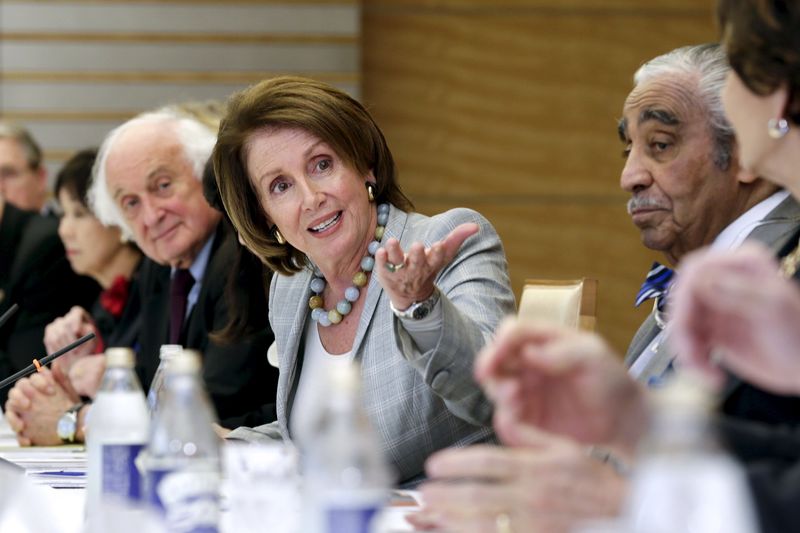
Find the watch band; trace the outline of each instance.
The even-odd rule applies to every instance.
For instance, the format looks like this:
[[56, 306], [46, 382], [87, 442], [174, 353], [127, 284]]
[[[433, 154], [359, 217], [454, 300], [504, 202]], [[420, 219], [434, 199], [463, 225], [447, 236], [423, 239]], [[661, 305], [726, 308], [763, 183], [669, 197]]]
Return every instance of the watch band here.
[[426, 299], [419, 302], [414, 302], [407, 308], [403, 310], [396, 309], [390, 301], [390, 307], [395, 316], [402, 319], [421, 320], [428, 316], [438, 303], [440, 298], [440, 291], [435, 286], [433, 293]]

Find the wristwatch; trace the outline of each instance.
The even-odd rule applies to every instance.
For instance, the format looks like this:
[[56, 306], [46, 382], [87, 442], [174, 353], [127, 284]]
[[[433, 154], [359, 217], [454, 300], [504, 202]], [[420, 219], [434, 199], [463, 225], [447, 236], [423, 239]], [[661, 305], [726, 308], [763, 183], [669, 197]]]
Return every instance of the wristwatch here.
[[83, 401], [70, 407], [58, 420], [56, 430], [58, 436], [64, 444], [70, 444], [75, 442], [75, 438], [77, 431], [78, 414], [80, 410], [85, 404]]
[[435, 287], [433, 293], [425, 300], [418, 302], [413, 302], [409, 307], [404, 310], [398, 310], [390, 303], [390, 307], [393, 312], [398, 318], [405, 319], [419, 320], [423, 319], [429, 315], [439, 301], [440, 293], [438, 289]]

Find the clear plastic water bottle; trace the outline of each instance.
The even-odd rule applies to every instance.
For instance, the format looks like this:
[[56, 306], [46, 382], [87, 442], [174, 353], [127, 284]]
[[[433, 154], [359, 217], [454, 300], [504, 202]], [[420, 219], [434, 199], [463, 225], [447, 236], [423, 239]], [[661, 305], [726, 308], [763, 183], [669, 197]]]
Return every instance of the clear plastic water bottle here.
[[150, 505], [162, 515], [169, 532], [216, 533], [219, 527], [220, 497], [220, 441], [212, 427], [215, 416], [201, 380], [201, 358], [196, 352], [185, 350], [171, 358], [166, 370], [163, 400], [152, 422], [150, 437], [143, 462], [146, 472], [146, 497]]
[[119, 514], [127, 509], [132, 511], [139, 507], [143, 492], [142, 480], [135, 461], [148, 439], [150, 420], [141, 386], [134, 371], [135, 355], [130, 348], [110, 348], [105, 352], [106, 369], [97, 395], [92, 405], [87, 427], [88, 468], [87, 491], [87, 519], [92, 531], [109, 531], [110, 521], [120, 519]]
[[713, 396], [697, 381], [679, 373], [673, 380], [655, 393], [655, 412], [650, 431], [637, 464], [625, 513], [626, 530], [635, 533], [756, 533], [758, 529], [755, 513], [745, 474], [741, 466], [719, 446], [711, 422]]
[[328, 401], [314, 403], [317, 411], [307, 413], [308, 419], [304, 425], [303, 435], [299, 435], [303, 478], [303, 490], [309, 513], [305, 513], [303, 533], [367, 533], [375, 531], [377, 514], [388, 503], [392, 478], [378, 440], [362, 407], [360, 389], [360, 374], [358, 365], [337, 365], [327, 375], [327, 384], [322, 386]]
[[172, 344], [161, 345], [159, 353], [160, 361], [150, 386], [147, 396], [147, 403], [151, 416], [154, 416], [158, 407], [159, 403], [163, 401], [164, 380], [165, 376], [166, 368], [171, 358], [176, 354], [180, 353], [183, 349], [182, 345]]

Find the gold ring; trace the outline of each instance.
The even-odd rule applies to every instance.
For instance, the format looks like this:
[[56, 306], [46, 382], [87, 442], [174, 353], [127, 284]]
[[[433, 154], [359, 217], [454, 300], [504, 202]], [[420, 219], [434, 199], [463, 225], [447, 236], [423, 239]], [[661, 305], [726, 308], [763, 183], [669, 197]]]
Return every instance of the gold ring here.
[[386, 265], [385, 263], [386, 268], [389, 272], [393, 273], [405, 267], [405, 263], [403, 262], [396, 264], [390, 262], [386, 262]]
[[497, 515], [495, 521], [496, 533], [513, 533], [511, 525], [511, 519], [509, 514], [504, 512]]

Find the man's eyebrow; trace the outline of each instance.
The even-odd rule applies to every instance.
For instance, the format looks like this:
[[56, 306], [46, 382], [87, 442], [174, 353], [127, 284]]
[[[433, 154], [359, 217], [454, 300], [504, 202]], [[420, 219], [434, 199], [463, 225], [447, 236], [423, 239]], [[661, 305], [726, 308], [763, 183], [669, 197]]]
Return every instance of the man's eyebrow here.
[[656, 121], [668, 126], [676, 126], [681, 124], [681, 122], [676, 115], [671, 112], [661, 109], [655, 109], [649, 108], [642, 111], [639, 116], [638, 123], [640, 125], [649, 121]]
[[627, 135], [627, 121], [624, 117], [618, 120], [617, 128], [618, 136], [622, 142], [628, 142]]
[[149, 186], [162, 172], [169, 172], [170, 169], [165, 165], [159, 165], [148, 173], [146, 177], [146, 181]]

